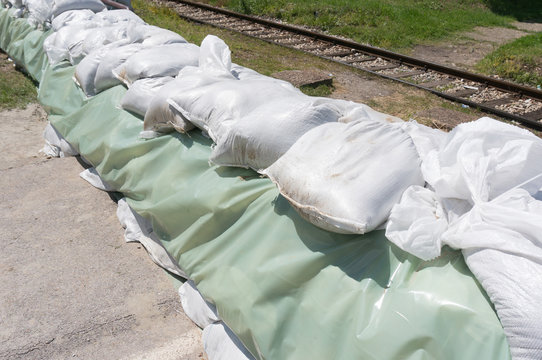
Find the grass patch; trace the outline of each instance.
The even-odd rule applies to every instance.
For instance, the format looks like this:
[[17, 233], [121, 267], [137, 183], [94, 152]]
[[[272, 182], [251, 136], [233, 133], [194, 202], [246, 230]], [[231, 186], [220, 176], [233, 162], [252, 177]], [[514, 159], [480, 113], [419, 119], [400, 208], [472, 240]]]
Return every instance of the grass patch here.
[[[298, 0], [293, 1], [281, 0], [272, 1], [266, 0], [204, 0], [204, 2], [224, 6], [237, 11], [249, 14], [272, 16], [290, 23], [315, 27], [336, 35], [346, 36], [360, 42], [395, 50], [407, 48], [417, 44], [447, 38], [455, 33], [469, 30], [477, 26], [508, 26], [514, 18], [514, 13], [505, 13], [514, 6], [505, 7], [497, 1], [479, 0], [467, 0], [447, 1], [425, 0]], [[501, 14], [497, 14], [491, 10], [495, 7], [501, 9]], [[530, 5], [526, 2], [526, 11], [539, 5]]]
[[542, 21], [542, 2], [534, 0], [517, 0], [513, 1], [507, 0], [485, 0], [484, 3], [494, 12], [498, 14], [512, 16], [520, 21]]
[[321, 97], [325, 97], [331, 95], [333, 91], [333, 87], [325, 84], [322, 84], [317, 86], [305, 85], [300, 87], [299, 89], [305, 94], [311, 96]]
[[20, 108], [25, 108], [27, 104], [37, 101], [37, 92], [34, 83], [27, 77], [15, 69], [12, 62], [8, 62], [6, 54], [0, 52], [0, 109], [5, 110]]
[[482, 72], [491, 75], [495, 74], [507, 79], [517, 82], [535, 86], [542, 85], [542, 33], [531, 34], [504, 45], [488, 55], [477, 64], [477, 69]]

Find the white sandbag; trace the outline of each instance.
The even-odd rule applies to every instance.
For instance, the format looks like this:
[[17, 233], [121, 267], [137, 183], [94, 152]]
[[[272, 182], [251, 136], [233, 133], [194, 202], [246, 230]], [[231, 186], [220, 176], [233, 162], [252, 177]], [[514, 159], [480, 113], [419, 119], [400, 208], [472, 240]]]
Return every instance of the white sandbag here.
[[[432, 186], [439, 197], [461, 199], [468, 201], [472, 204], [478, 199], [484, 201], [490, 200], [542, 173], [542, 140], [526, 130], [485, 117], [476, 121], [459, 125], [449, 133], [447, 140], [440, 151], [433, 151], [428, 154], [423, 164], [422, 169], [427, 182]], [[531, 194], [536, 193], [542, 186], [542, 176], [538, 180], [530, 182], [523, 187]]]
[[259, 79], [267, 77], [266, 76], [259, 73], [254, 70], [242, 66], [237, 64], [232, 64], [231, 71], [232, 75], [234, 75], [237, 79], [242, 80], [252, 80]]
[[113, 70], [122, 64], [134, 54], [145, 47], [141, 44], [128, 44], [112, 49], [105, 54], [97, 69], [94, 86], [96, 93], [106, 90], [114, 86], [121, 84], [121, 81], [113, 74]]
[[478, 203], [465, 215], [452, 223], [442, 237], [442, 243], [462, 250], [467, 264], [489, 296], [494, 305], [507, 337], [513, 359], [525, 359], [532, 360], [539, 359], [542, 352], [542, 289], [542, 218], [542, 201], [535, 200], [526, 190], [518, 188], [506, 192], [491, 201]]
[[51, 24], [51, 28], [56, 32], [62, 28], [66, 26], [74, 25], [90, 21], [95, 15], [93, 11], [86, 9], [81, 10], [77, 10], [67, 11], [57, 16], [52, 20]]
[[43, 136], [45, 141], [44, 147], [39, 151], [45, 155], [47, 156], [64, 158], [63, 157], [77, 156], [78, 154], [77, 150], [68, 142], [64, 138], [49, 122], [45, 127]]
[[527, 254], [514, 251], [503, 251], [488, 247], [480, 247], [476, 244], [471, 248], [462, 250], [466, 263], [486, 291], [496, 310], [507, 337], [513, 359], [538, 360], [542, 352], [542, 288], [542, 222], [542, 202], [532, 199], [525, 190], [518, 189], [499, 199], [500, 204], [493, 204], [492, 209], [481, 210], [484, 220], [470, 222], [455, 239], [462, 243], [478, 239], [492, 243], [496, 242], [511, 244], [528, 251], [534, 251]]
[[76, 65], [86, 56], [93, 51], [103, 47], [104, 45], [113, 44], [117, 47], [130, 43], [130, 39], [128, 38], [126, 25], [115, 25], [113, 26], [107, 26], [94, 29], [89, 29], [85, 30], [86, 36], [78, 42], [72, 42], [69, 46], [69, 59], [72, 65]]
[[428, 154], [432, 151], [439, 150], [445, 143], [447, 139], [447, 133], [440, 130], [431, 128], [422, 124], [420, 124], [413, 120], [403, 123], [403, 128], [409, 135], [412, 139], [423, 162], [427, 154]]
[[192, 89], [225, 80], [232, 79], [232, 76], [224, 75], [223, 77], [214, 75], [210, 73], [201, 72], [197, 67], [187, 67], [180, 71], [178, 78], [164, 86], [155, 96], [150, 103], [144, 121], [143, 131], [140, 137], [147, 138], [156, 137], [172, 131], [177, 131], [181, 133], [186, 133], [196, 127], [184, 117], [179, 111], [169, 104], [169, 99], [177, 94], [181, 94]]
[[330, 122], [317, 127], [307, 132], [280, 158], [263, 173], [276, 183], [281, 193], [303, 217], [315, 225], [332, 232], [361, 234], [373, 230], [386, 221], [394, 204], [399, 201], [403, 192], [411, 185], [420, 185], [424, 183], [420, 169], [420, 160], [415, 147], [410, 138], [398, 125], [372, 121], [355, 121], [347, 124]]
[[114, 191], [116, 190], [105, 181], [103, 180], [94, 167], [90, 167], [79, 174], [79, 176], [90, 184], [94, 187], [100, 190], [108, 192]]
[[107, 54], [118, 47], [118, 43], [113, 43], [98, 48], [90, 53], [80, 61], [76, 68], [74, 76], [76, 83], [78, 84], [88, 97], [96, 95], [95, 82], [96, 75], [98, 68]]
[[165, 85], [173, 80], [173, 77], [161, 77], [157, 78], [153, 78], [141, 79], [134, 82], [122, 98], [120, 105], [123, 109], [134, 113], [144, 117], [151, 102], [161, 88]]
[[212, 139], [216, 142], [221, 127], [228, 121], [237, 121], [258, 107], [276, 99], [289, 97], [306, 96], [288, 82], [263, 78], [264, 79], [247, 80], [241, 81], [236, 79], [215, 83], [172, 95], [168, 102], [188, 120], [201, 129], [207, 132]]
[[129, 31], [129, 36], [132, 40], [134, 42], [142, 43], [144, 46], [149, 47], [169, 44], [178, 43], [186, 43], [187, 41], [180, 35], [174, 32], [156, 26], [146, 25], [139, 25], [135, 26], [131, 26], [128, 31]]
[[234, 333], [221, 321], [220, 322], [211, 324], [204, 328], [203, 334], [202, 338], [205, 352], [210, 360], [252, 360], [254, 358]]
[[185, 119], [180, 112], [168, 103], [169, 98], [177, 94], [181, 94], [189, 90], [222, 81], [231, 80], [236, 80], [231, 71], [231, 54], [229, 49], [223, 41], [215, 36], [209, 35], [202, 42], [199, 55], [198, 63], [198, 67], [189, 66], [182, 69], [175, 80], [167, 85], [158, 92], [149, 106], [144, 122], [144, 130], [140, 136], [145, 138], [154, 137], [175, 130], [179, 132], [184, 133], [193, 129], [194, 125]]
[[[198, 68], [187, 68], [180, 72], [178, 77], [180, 81], [176, 90], [167, 100], [171, 107], [181, 114], [184, 124], [187, 120], [206, 132], [216, 141], [219, 133], [219, 126], [228, 121], [238, 120], [259, 106], [277, 98], [306, 96], [289, 83], [263, 76], [249, 69], [235, 65], [235, 71], [231, 61], [231, 52], [227, 45], [218, 37], [209, 35], [202, 41], [198, 63]], [[166, 115], [155, 119], [146, 120], [146, 125], [149, 129], [168, 120]], [[245, 80], [241, 82], [237, 76], [241, 76]], [[161, 109], [167, 109], [162, 104]]]
[[58, 16], [64, 12], [72, 10], [80, 10], [87, 9], [92, 11], [96, 13], [105, 10], [106, 8], [102, 1], [98, 0], [54, 0], [52, 9], [52, 13], [54, 17]]
[[52, 8], [50, 3], [46, 0], [24, 0], [23, 3], [29, 14], [27, 20], [29, 24], [37, 28], [42, 29], [46, 29], [46, 22], [50, 19], [51, 15]]
[[158, 237], [153, 231], [151, 222], [144, 218], [132, 210], [124, 197], [118, 201], [117, 216], [121, 224], [125, 229], [125, 242], [140, 242], [147, 251], [153, 262], [172, 273], [186, 279], [188, 278], [186, 274], [178, 265], [175, 259], [166, 251]]
[[196, 325], [202, 329], [209, 325], [220, 321], [217, 312], [216, 307], [212, 304], [206, 301], [196, 287], [192, 280], [188, 280], [178, 290], [184, 312]]
[[271, 165], [281, 156], [304, 134], [311, 129], [327, 122], [336, 122], [341, 115], [336, 107], [326, 104], [314, 104], [317, 99], [307, 96], [296, 96], [271, 100], [235, 122], [227, 125], [216, 137], [217, 146], [213, 148], [210, 160], [215, 164], [225, 166], [232, 166], [249, 167], [257, 171], [267, 168]]
[[129, 10], [123, 9], [117, 9], [112, 11], [106, 11], [98, 12], [95, 16], [93, 20], [105, 22], [103, 23], [116, 24], [127, 22], [143, 25], [145, 23], [138, 15], [133, 12]]
[[229, 48], [223, 40], [213, 35], [207, 35], [201, 43], [198, 65], [199, 69], [203, 72], [211, 72], [214, 74], [224, 74], [226, 73], [231, 74], [232, 63], [231, 60], [231, 52]]
[[186, 66], [193, 66], [198, 64], [199, 47], [193, 44], [185, 43], [177, 43], [158, 46], [144, 49], [131, 56], [128, 60], [113, 70], [113, 74], [120, 80], [129, 86], [135, 81], [142, 78], [160, 77], [167, 76], [176, 76], [180, 70]]
[[354, 121], [358, 121], [361, 119], [390, 123], [395, 123], [404, 124], [403, 120], [397, 117], [377, 111], [366, 105], [338, 99], [321, 98], [320, 102], [332, 103], [339, 108], [340, 108], [343, 115], [339, 120], [341, 122], [346, 123]]
[[59, 31], [55, 32], [46, 38], [43, 45], [43, 48], [47, 55], [50, 64], [55, 65], [64, 60], [69, 60], [70, 55], [69, 50], [72, 47], [82, 42], [89, 33], [89, 29], [99, 25], [91, 22], [81, 22], [80, 24], [76, 25], [62, 27]]

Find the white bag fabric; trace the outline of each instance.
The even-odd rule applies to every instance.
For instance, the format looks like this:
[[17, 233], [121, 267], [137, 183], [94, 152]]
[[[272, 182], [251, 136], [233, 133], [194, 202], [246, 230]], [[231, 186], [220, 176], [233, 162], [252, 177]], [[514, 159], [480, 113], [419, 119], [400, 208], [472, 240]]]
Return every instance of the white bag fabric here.
[[114, 46], [119, 47], [129, 43], [130, 41], [127, 34], [127, 29], [125, 25], [117, 25], [113, 26], [108, 26], [92, 29], [85, 30], [86, 34], [83, 39], [75, 43], [71, 43], [69, 47], [69, 59], [72, 65], [76, 65], [85, 57], [94, 50], [97, 50], [108, 44], [117, 44]]
[[190, 280], [184, 283], [178, 290], [184, 312], [196, 325], [202, 329], [209, 325], [220, 321], [215, 305], [212, 304], [206, 301], [198, 290], [193, 282]]
[[[539, 359], [542, 352], [542, 335], [541, 327], [542, 311], [540, 305], [542, 301], [542, 288], [540, 288], [542, 267], [541, 263], [525, 257], [489, 248], [462, 250], [466, 263], [488, 294], [499, 316], [509, 343], [512, 359], [525, 359], [532, 360]], [[488, 237], [503, 237], [498, 228], [492, 228], [490, 232], [482, 230], [465, 234], [465, 237], [483, 236]], [[514, 236], [502, 239], [505, 241], [515, 241]], [[538, 240], [540, 240], [540, 228], [538, 224]], [[540, 222], [540, 216], [536, 221]], [[538, 216], [542, 215], [539, 211]]]
[[[297, 96], [304, 96], [300, 91], [288, 83], [261, 75], [252, 70], [236, 65], [232, 66], [230, 49], [222, 40], [215, 36], [209, 35], [202, 41], [198, 63], [198, 68], [187, 68], [179, 73], [179, 89], [173, 93], [167, 101], [184, 118], [209, 134], [212, 139], [216, 141], [221, 124], [228, 121], [238, 120], [259, 106], [278, 98]], [[161, 123], [162, 119], [155, 122]], [[240, 81], [241, 77], [245, 81]], [[150, 127], [151, 121], [147, 125]]]
[[399, 201], [403, 192], [411, 185], [423, 185], [419, 156], [411, 139], [400, 126], [377, 121], [363, 120], [346, 124], [333, 122], [321, 125], [307, 132], [280, 158], [262, 173], [276, 183], [281, 193], [303, 217], [315, 225], [332, 232], [360, 234], [373, 230], [386, 221], [394, 204]]
[[46, 26], [46, 22], [50, 19], [51, 15], [52, 8], [50, 3], [46, 0], [24, 0], [23, 3], [29, 14], [27, 20], [29, 24], [40, 29], [44, 29]]
[[258, 107], [268, 102], [281, 98], [294, 97], [303, 95], [300, 91], [287, 82], [263, 78], [265, 79], [246, 80], [242, 81], [235, 79], [215, 83], [172, 95], [168, 102], [187, 119], [192, 123], [209, 134], [216, 143], [217, 136], [221, 131], [221, 127], [227, 122], [237, 121]]
[[150, 103], [144, 118], [143, 131], [140, 135], [143, 138], [153, 138], [173, 131], [177, 131], [181, 133], [185, 133], [195, 128], [194, 125], [185, 119], [180, 112], [179, 112], [168, 103], [168, 98], [178, 92], [183, 92], [187, 84], [191, 87], [195, 83], [186, 80], [190, 80], [180, 77], [169, 83], [159, 90]]
[[[442, 145], [427, 153], [421, 166], [424, 177], [431, 189], [415, 189], [405, 192], [404, 198], [394, 208], [387, 226], [387, 237], [402, 248], [425, 260], [431, 259], [439, 255], [444, 232], [451, 225], [472, 210], [473, 206], [489, 202], [515, 188], [521, 188], [531, 195], [537, 194], [542, 187], [542, 163], [538, 160], [542, 155], [542, 140], [525, 130], [488, 118], [482, 118], [474, 122], [460, 125], [447, 135]], [[433, 222], [438, 222], [434, 229], [434, 237], [421, 238], [416, 231], [411, 231], [411, 227], [416, 227], [416, 217], [406, 215], [415, 207], [426, 210], [426, 214], [433, 212], [444, 212], [438, 219], [433, 218]], [[426, 228], [430, 227], [431, 215], [426, 215]], [[446, 221], [447, 225], [442, 229], [442, 221]]]
[[90, 10], [85, 9], [81, 10], [75, 10], [67, 11], [57, 16], [52, 20], [51, 24], [51, 28], [56, 32], [62, 28], [66, 26], [76, 25], [82, 23], [88, 22], [93, 18], [95, 14]]
[[97, 94], [114, 86], [121, 84], [121, 81], [114, 76], [113, 70], [122, 64], [133, 55], [144, 48], [143, 44], [135, 43], [118, 47], [107, 52], [102, 59], [97, 69], [94, 85]]
[[50, 65], [55, 65], [64, 60], [69, 60], [69, 50], [70, 45], [82, 41], [86, 36], [86, 23], [80, 25], [68, 26], [62, 27], [59, 31], [55, 32], [46, 38], [43, 44], [43, 48], [47, 55]]
[[[526, 130], [488, 118], [482, 118], [477, 121], [457, 126], [449, 135], [447, 141], [439, 152], [435, 151], [429, 153], [423, 164], [422, 170], [427, 181], [441, 198], [453, 198], [466, 200], [472, 204], [477, 200], [488, 201], [510, 189], [525, 182], [542, 173], [542, 140]], [[540, 178], [525, 185], [529, 193], [533, 194], [542, 187], [542, 176]]]
[[44, 147], [39, 151], [47, 156], [54, 157], [59, 157], [61, 158], [66, 157], [75, 156], [79, 155], [76, 149], [72, 147], [72, 145], [64, 139], [64, 137], [48, 122], [44, 130], [44, 134], [43, 134], [45, 142]]
[[237, 121], [223, 127], [221, 132], [216, 135], [217, 146], [213, 148], [210, 160], [217, 165], [248, 167], [260, 172], [271, 165], [281, 156], [304, 134], [311, 129], [327, 122], [336, 122], [341, 115], [336, 108], [327, 104], [314, 105], [316, 99], [306, 96], [296, 96], [270, 101], [256, 109]]
[[133, 12], [129, 10], [123, 9], [118, 9], [110, 11], [103, 11], [96, 14], [95, 13], [94, 20], [98, 21], [111, 24], [111, 25], [129, 22], [130, 23], [144, 25], [145, 23], [140, 17]]
[[144, 121], [144, 130], [140, 136], [146, 138], [155, 137], [175, 130], [182, 133], [192, 130], [194, 126], [182, 116], [180, 112], [173, 107], [168, 103], [168, 99], [176, 94], [181, 94], [192, 89], [227, 80], [235, 80], [235, 78], [231, 73], [231, 54], [229, 49], [223, 41], [215, 36], [209, 35], [202, 42], [199, 55], [198, 63], [198, 67], [189, 66], [182, 69], [175, 80], [167, 85], [159, 91], [152, 101], [150, 105]]
[[134, 113], [144, 117], [151, 102], [161, 88], [173, 80], [173, 77], [161, 77], [157, 78], [152, 78], [142, 79], [135, 81], [125, 94], [122, 99], [120, 104], [123, 109]]
[[180, 35], [176, 33], [169, 30], [163, 29], [156, 26], [146, 25], [139, 25], [135, 26], [130, 26], [129, 30], [129, 35], [133, 42], [142, 43], [144, 46], [149, 47], [169, 44], [178, 43], [186, 43], [187, 41]]
[[153, 231], [150, 221], [142, 217], [131, 209], [124, 197], [118, 201], [117, 216], [121, 224], [125, 229], [125, 242], [139, 242], [147, 251], [152, 260], [158, 265], [170, 272], [186, 279], [188, 278], [186, 274], [178, 265], [176, 261], [165, 249], [157, 236]]
[[237, 337], [221, 320], [220, 322], [211, 324], [204, 328], [203, 333], [203, 341], [204, 349], [209, 359], [210, 360], [253, 360], [254, 358]]
[[237, 79], [242, 80], [253, 80], [258, 79], [267, 78], [266, 76], [259, 73], [249, 68], [244, 67], [240, 65], [232, 63], [231, 72]]
[[108, 192], [115, 191], [115, 189], [102, 179], [95, 168], [94, 167], [90, 167], [85, 170], [78, 175], [94, 187], [100, 190]]
[[177, 43], [158, 46], [144, 49], [131, 56], [122, 64], [113, 70], [114, 75], [120, 80], [129, 86], [135, 81], [142, 78], [160, 77], [167, 76], [176, 76], [183, 67], [198, 65], [199, 47], [193, 44], [185, 43]]
[[97, 94], [95, 87], [95, 80], [97, 71], [105, 56], [113, 49], [119, 48], [117, 43], [113, 43], [98, 48], [90, 53], [84, 58], [81, 61], [77, 66], [75, 72], [74, 77], [77, 83], [88, 97], [93, 96]]
[[80, 10], [87, 9], [92, 11], [96, 13], [105, 10], [106, 8], [102, 1], [98, 0], [54, 0], [52, 9], [52, 13], [54, 17], [58, 16], [64, 12], [72, 10]]
[[462, 250], [467, 264], [484, 288], [494, 304], [508, 339], [513, 359], [538, 359], [542, 351], [542, 312], [539, 305], [542, 301], [542, 288], [536, 284], [542, 283], [542, 202], [532, 196], [539, 194], [542, 184], [542, 140], [525, 130], [487, 118], [483, 118], [474, 122], [460, 125], [447, 135], [445, 143], [426, 154], [422, 166], [423, 174], [430, 187], [426, 189], [416, 188], [407, 190], [400, 202], [393, 209], [386, 230], [387, 238], [403, 249], [427, 261], [439, 255], [441, 246], [446, 245]]

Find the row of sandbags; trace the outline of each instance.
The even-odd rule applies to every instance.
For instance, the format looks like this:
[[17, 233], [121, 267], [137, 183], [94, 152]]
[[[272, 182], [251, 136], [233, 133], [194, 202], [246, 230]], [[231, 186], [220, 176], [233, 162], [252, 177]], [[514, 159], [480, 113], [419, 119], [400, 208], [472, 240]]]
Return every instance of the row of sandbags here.
[[198, 127], [216, 143], [210, 161], [218, 165], [249, 167], [269, 177], [303, 217], [320, 227], [336, 232], [361, 234], [376, 228], [385, 222], [394, 203], [398, 201], [403, 191], [410, 185], [424, 185], [419, 166], [420, 160], [413, 142], [399, 119], [379, 113], [364, 105], [342, 100], [307, 96], [287, 82], [265, 76], [254, 71], [232, 63], [229, 47], [216, 36], [208, 36], [199, 47], [186, 42], [180, 35], [146, 24], [131, 12], [122, 10], [98, 12], [81, 10], [65, 12], [52, 20], [53, 33], [43, 44], [51, 64], [66, 60], [76, 66], [75, 79], [87, 96], [93, 96], [115, 85], [124, 84], [129, 88], [120, 105], [144, 118], [142, 138], [152, 137], [175, 130], [185, 132]]
[[85, 9], [90, 11], [97, 12], [107, 9], [101, 0], [0, 0], [0, 6], [10, 8], [16, 9], [15, 16], [21, 17], [26, 16], [30, 24], [35, 27], [42, 29], [49, 29], [52, 19], [67, 11], [74, 10]]
[[515, 358], [536, 359], [542, 352], [542, 334], [538, 304], [542, 299], [539, 283], [542, 279], [542, 205], [540, 191], [542, 187], [541, 140], [530, 133], [486, 118], [459, 127], [449, 134], [427, 128], [414, 122], [405, 123], [360, 104], [338, 100], [306, 96], [286, 82], [270, 78], [232, 63], [228, 47], [218, 38], [209, 35], [199, 47], [187, 43], [179, 35], [146, 25], [141, 21], [119, 12], [79, 12], [64, 13], [51, 21], [55, 32], [44, 46], [52, 63], [67, 60], [77, 66], [75, 79], [87, 95], [91, 96], [122, 82], [129, 88], [120, 106], [144, 118], [141, 136], [145, 139], [175, 130], [185, 132], [198, 127], [215, 142], [210, 161], [218, 165], [249, 167], [269, 177], [301, 215], [319, 227], [341, 233], [363, 233], [384, 225], [389, 239], [407, 251], [426, 259], [438, 256], [441, 246], [447, 244], [463, 250], [467, 263], [489, 294], [504, 325]]

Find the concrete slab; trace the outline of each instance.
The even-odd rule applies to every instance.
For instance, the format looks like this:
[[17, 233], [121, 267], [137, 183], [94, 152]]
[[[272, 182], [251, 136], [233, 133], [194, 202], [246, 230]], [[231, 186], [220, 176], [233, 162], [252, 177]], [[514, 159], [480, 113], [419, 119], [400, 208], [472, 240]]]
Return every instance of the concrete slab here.
[[201, 341], [201, 331], [183, 313], [178, 296], [168, 276], [149, 259], [144, 249], [136, 244], [125, 244], [123, 237], [123, 231], [116, 217], [116, 206], [107, 193], [95, 189], [77, 176], [83, 169], [75, 158], [57, 159], [46, 159], [36, 154], [43, 144], [41, 136], [45, 123], [38, 108], [34, 105], [23, 111], [0, 112], [0, 150], [4, 154], [0, 164], [0, 284], [0, 359], [60, 359], [73, 358], [96, 359], [200, 359], [205, 357]]

